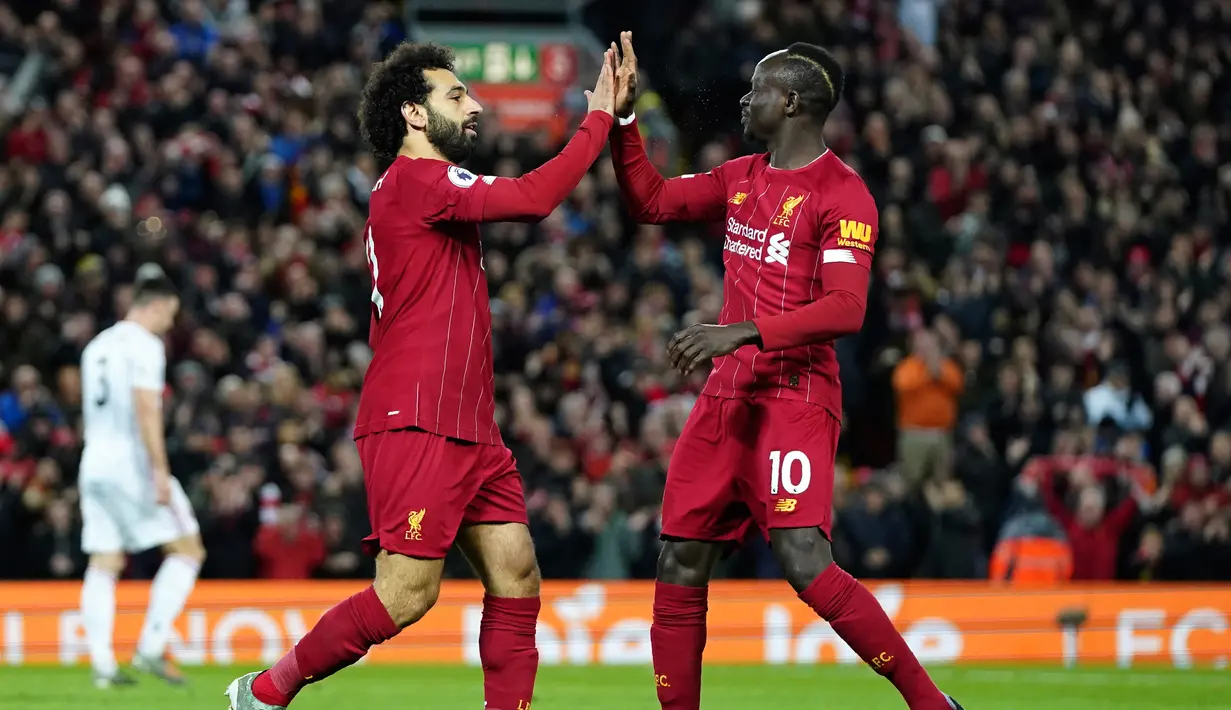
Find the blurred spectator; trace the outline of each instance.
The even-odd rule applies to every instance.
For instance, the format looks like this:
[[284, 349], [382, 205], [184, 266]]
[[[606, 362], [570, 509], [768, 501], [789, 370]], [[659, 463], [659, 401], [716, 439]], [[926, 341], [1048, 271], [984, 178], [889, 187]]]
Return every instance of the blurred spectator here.
[[1138, 503], [1134, 492], [1116, 491], [1123, 498], [1108, 511], [1106, 488], [1086, 466], [1080, 464], [1066, 473], [1067, 492], [1076, 499], [1075, 510], [1071, 510], [1055, 489], [1056, 483], [1049, 470], [1039, 484], [1048, 509], [1063, 527], [1073, 551], [1073, 580], [1110, 580], [1116, 577], [1116, 562], [1121, 537], [1138, 513]]
[[914, 332], [911, 340], [912, 354], [901, 361], [893, 371], [893, 386], [896, 394], [898, 418], [898, 458], [910, 484], [916, 488], [932, 478], [947, 476], [952, 466], [953, 431], [956, 423], [959, 399], [964, 387], [962, 369], [951, 359], [943, 355], [940, 344], [935, 334], [925, 329]]
[[543, 502], [534, 501], [530, 530], [536, 544], [536, 551], [543, 576], [550, 578], [579, 578], [594, 546], [593, 529], [596, 523], [592, 518], [584, 528], [575, 520], [566, 498], [561, 493], [541, 494]]
[[86, 557], [79, 548], [80, 527], [74, 524], [74, 513], [69, 501], [59, 498], [48, 505], [43, 520], [35, 526], [33, 538], [28, 542], [29, 568], [33, 577], [44, 579], [70, 579], [80, 577], [86, 567]]
[[[202, 578], [243, 578], [253, 576], [257, 568], [253, 540], [259, 525], [258, 514], [253, 502], [250, 479], [243, 474], [226, 472], [232, 460], [227, 458], [209, 472], [201, 482], [195, 506], [198, 512], [203, 543], [211, 552], [202, 569]], [[255, 471], [253, 477], [261, 474]]]
[[965, 488], [982, 524], [980, 534], [984, 542], [984, 554], [989, 553], [996, 541], [996, 532], [1000, 530], [1008, 499], [1012, 476], [1009, 465], [996, 449], [985, 421], [980, 416], [971, 416], [965, 426], [962, 439], [956, 450], [955, 475]]
[[21, 432], [32, 418], [41, 415], [48, 416], [54, 421], [59, 421], [58, 410], [41, 381], [41, 375], [35, 367], [28, 365], [23, 365], [15, 369], [12, 378], [12, 388], [0, 394], [0, 421], [8, 431]]
[[1109, 368], [1107, 375], [1102, 383], [1088, 390], [1084, 397], [1084, 404], [1090, 425], [1098, 425], [1109, 419], [1122, 430], [1141, 431], [1150, 428], [1153, 420], [1152, 414], [1144, 399], [1138, 393], [1131, 391], [1127, 366], [1122, 363], [1113, 363]]
[[1150, 526], [1144, 530], [1136, 550], [1134, 550], [1130, 559], [1130, 574], [1132, 578], [1144, 581], [1182, 579], [1182, 571], [1176, 568], [1177, 558], [1176, 551], [1171, 551], [1166, 548], [1163, 533], [1156, 527]]
[[592, 486], [590, 508], [582, 515], [581, 524], [595, 533], [594, 549], [583, 575], [587, 578], [600, 579], [627, 579], [633, 576], [633, 567], [644, 554], [645, 532], [651, 521], [651, 512], [645, 509], [635, 511], [631, 515], [618, 505], [616, 488], [610, 483], [600, 483]]
[[364, 571], [369, 567], [365, 563], [364, 554], [356, 538], [347, 536], [347, 530], [344, 516], [334, 514], [325, 518], [323, 525], [323, 540], [327, 553], [318, 571], [318, 576], [329, 578], [354, 578], [364, 576]]
[[258, 576], [267, 579], [305, 579], [311, 577], [315, 570], [327, 559], [327, 550], [322, 536], [305, 517], [303, 507], [294, 503], [282, 506], [276, 524], [262, 526], [256, 536], [255, 551], [259, 569]]
[[987, 575], [987, 560], [983, 539], [980, 512], [968, 498], [967, 491], [960, 481], [953, 479], [927, 481], [923, 491], [931, 522], [928, 537], [928, 546], [918, 573], [922, 576], [941, 579], [982, 578]]
[[837, 521], [841, 529], [840, 533], [850, 552], [851, 560], [842, 562], [844, 568], [852, 570], [852, 574], [860, 577], [877, 578], [890, 578], [906, 574], [911, 553], [910, 538], [910, 525], [905, 512], [897, 501], [891, 500], [881, 486], [869, 483], [863, 489], [860, 504], [849, 506], [842, 511]]

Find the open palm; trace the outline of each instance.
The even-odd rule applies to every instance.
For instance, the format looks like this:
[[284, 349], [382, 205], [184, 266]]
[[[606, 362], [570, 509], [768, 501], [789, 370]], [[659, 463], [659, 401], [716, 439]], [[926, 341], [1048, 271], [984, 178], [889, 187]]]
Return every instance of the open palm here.
[[612, 42], [612, 51], [617, 53], [620, 59], [615, 76], [616, 81], [615, 112], [618, 117], [625, 118], [632, 114], [637, 95], [638, 74], [637, 61], [631, 39], [631, 31], [623, 31], [620, 36], [620, 51]]

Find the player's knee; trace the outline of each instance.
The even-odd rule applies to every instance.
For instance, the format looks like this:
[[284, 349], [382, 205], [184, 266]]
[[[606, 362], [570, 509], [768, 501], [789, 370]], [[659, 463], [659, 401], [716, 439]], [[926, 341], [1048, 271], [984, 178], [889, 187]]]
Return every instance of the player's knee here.
[[202, 541], [199, 536], [192, 535], [170, 543], [163, 548], [165, 554], [173, 554], [193, 561], [199, 566], [203, 563], [206, 557], [206, 552]]
[[401, 628], [411, 625], [424, 616], [435, 604], [439, 595], [440, 573], [444, 563], [440, 560], [421, 560], [403, 557], [387, 558], [383, 555], [378, 561], [374, 587], [378, 597], [396, 625]]
[[88, 565], [93, 568], [118, 578], [123, 571], [126, 559], [124, 553], [97, 553], [90, 555]]
[[487, 591], [495, 596], [506, 597], [526, 598], [540, 596], [541, 576], [532, 547], [511, 557], [501, 565], [500, 574], [490, 582], [490, 587]]
[[378, 596], [394, 623], [400, 628], [407, 627], [422, 618], [436, 603], [439, 593], [439, 581], [424, 581], [412, 586], [404, 586], [391, 579], [383, 579], [378, 576], [374, 585]]
[[700, 587], [708, 584], [713, 565], [717, 557], [712, 544], [696, 541], [678, 541], [670, 540], [665, 542], [658, 559], [657, 576], [659, 581], [683, 586]]
[[478, 574], [487, 593], [496, 597], [523, 598], [539, 596], [541, 578], [533, 542], [526, 525], [506, 524], [501, 525], [480, 525], [464, 528], [458, 538], [457, 543]]
[[819, 528], [787, 528], [770, 530], [770, 535], [773, 550], [787, 580], [798, 594], [807, 588], [833, 561], [831, 544]]

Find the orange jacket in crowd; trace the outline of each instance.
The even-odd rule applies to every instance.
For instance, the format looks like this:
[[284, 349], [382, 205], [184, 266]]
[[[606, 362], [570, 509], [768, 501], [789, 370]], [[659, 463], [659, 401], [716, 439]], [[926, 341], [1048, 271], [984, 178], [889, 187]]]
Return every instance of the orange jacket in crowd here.
[[922, 358], [912, 355], [903, 359], [895, 368], [892, 380], [896, 396], [899, 429], [940, 429], [952, 431], [956, 423], [958, 408], [958, 399], [964, 388], [964, 376], [962, 370], [952, 359], [942, 358], [940, 378], [933, 378]]
[[1065, 540], [1044, 537], [1007, 538], [996, 544], [989, 567], [989, 579], [1022, 584], [1049, 584], [1071, 580], [1073, 572], [1073, 557], [1071, 549]]

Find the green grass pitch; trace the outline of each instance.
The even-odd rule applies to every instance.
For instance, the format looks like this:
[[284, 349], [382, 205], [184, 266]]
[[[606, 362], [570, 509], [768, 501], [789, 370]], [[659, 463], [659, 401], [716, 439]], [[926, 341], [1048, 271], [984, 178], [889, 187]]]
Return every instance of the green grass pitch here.
[[[958, 697], [968, 710], [1170, 710], [1231, 709], [1231, 672], [1211, 670], [1178, 671], [1156, 668], [1121, 670], [1104, 667], [1068, 670], [1053, 667], [987, 666], [934, 668], [933, 676], [942, 688]], [[744, 667], [707, 667], [703, 703], [704, 710], [901, 710], [906, 707], [889, 684], [865, 668], [849, 666], [785, 667]], [[31, 667], [1, 667], [0, 672], [0, 708], [11, 710], [226, 710], [225, 685], [244, 669], [186, 668], [191, 684], [187, 689], [170, 689], [148, 678], [135, 688], [96, 691], [85, 668]], [[292, 710], [400, 710], [481, 710], [481, 676], [478, 668], [410, 666], [360, 666], [304, 690]], [[649, 668], [544, 667], [539, 673], [533, 710], [657, 710]]]

